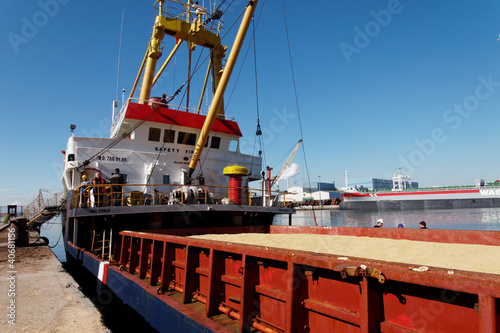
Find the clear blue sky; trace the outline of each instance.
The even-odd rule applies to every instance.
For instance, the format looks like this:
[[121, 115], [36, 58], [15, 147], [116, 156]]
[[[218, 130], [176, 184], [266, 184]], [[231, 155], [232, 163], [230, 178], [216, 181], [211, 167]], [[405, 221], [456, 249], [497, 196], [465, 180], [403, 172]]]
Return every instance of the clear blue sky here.
[[[311, 2], [287, 0], [286, 11], [305, 149], [311, 181], [336, 182], [338, 186], [344, 186], [344, 169], [351, 178], [390, 177], [400, 167], [422, 186], [472, 184], [477, 177], [488, 181], [500, 179], [500, 158], [497, 147], [500, 135], [500, 43], [497, 39], [500, 32], [500, 1], [388, 1], [348, 0]], [[43, 0], [39, 1], [9, 1], [3, 4], [0, 21], [2, 77], [0, 81], [1, 125], [0, 205], [30, 202], [40, 189], [61, 190], [61, 150], [65, 149], [71, 123], [77, 124], [76, 135], [108, 136], [112, 102], [116, 94], [117, 63], [122, 12], [124, 21], [119, 89], [130, 90], [146, 48], [154, 18], [153, 1], [108, 1]], [[259, 0], [263, 10], [257, 30], [257, 63], [261, 125], [264, 130], [266, 163], [278, 170], [300, 137], [298, 117], [293, 89], [281, 1]], [[253, 50], [251, 50], [226, 112], [236, 117], [245, 136], [241, 144], [245, 152], [252, 152], [256, 126], [255, 87]], [[154, 93], [170, 93], [185, 80], [175, 71], [169, 71]], [[294, 161], [302, 167], [302, 173], [291, 179], [291, 185], [307, 182], [303, 153], [301, 148]], [[238, 14], [245, 1], [238, 0], [224, 18], [229, 23]], [[167, 50], [173, 41], [167, 41]]]

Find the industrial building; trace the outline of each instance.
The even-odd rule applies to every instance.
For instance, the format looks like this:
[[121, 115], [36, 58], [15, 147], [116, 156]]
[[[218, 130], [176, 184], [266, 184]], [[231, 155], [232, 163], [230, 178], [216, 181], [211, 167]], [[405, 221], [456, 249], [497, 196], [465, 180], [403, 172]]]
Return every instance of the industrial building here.
[[[388, 189], [386, 190], [391, 190], [394, 188], [395, 184], [398, 174], [396, 174], [394, 179], [384, 179], [369, 177], [371, 178], [348, 179], [347, 188], [354, 188], [360, 191], [374, 191]], [[412, 180], [407, 180], [406, 183], [405, 188], [418, 188], [419, 186], [418, 182], [410, 181]]]
[[325, 200], [337, 198], [341, 198], [341, 194], [338, 191], [335, 186], [335, 182], [330, 183], [322, 182], [316, 182], [314, 183], [310, 183], [310, 187], [300, 187], [298, 186], [289, 188], [288, 193], [285, 197], [285, 202], [294, 202], [298, 203], [309, 200]]

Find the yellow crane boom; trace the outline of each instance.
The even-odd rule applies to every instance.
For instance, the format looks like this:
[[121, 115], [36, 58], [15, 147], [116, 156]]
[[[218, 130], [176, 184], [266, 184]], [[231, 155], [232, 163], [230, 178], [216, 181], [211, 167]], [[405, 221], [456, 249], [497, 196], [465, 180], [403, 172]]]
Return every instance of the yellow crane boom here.
[[296, 154], [297, 151], [302, 141], [302, 139], [300, 139], [289, 156], [280, 170], [276, 176], [272, 178], [272, 179], [270, 182], [270, 186], [272, 186], [280, 180], [285, 170], [286, 170]]

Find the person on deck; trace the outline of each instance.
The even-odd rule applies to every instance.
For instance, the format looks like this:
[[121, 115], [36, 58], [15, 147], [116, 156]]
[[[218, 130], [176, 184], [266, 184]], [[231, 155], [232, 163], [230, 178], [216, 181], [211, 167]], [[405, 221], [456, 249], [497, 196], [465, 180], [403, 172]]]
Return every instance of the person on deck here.
[[397, 228], [404, 228], [404, 224], [402, 223], [400, 223]]
[[168, 107], [167, 96], [166, 94], [163, 94], [160, 100], [160, 105], [161, 103], [160, 107], [164, 107], [166, 108]]
[[89, 197], [89, 191], [90, 189], [88, 185], [90, 184], [86, 175], [84, 174], [82, 177], [81, 187], [80, 194], [80, 205], [83, 209], [84, 208], [88, 207]]
[[[101, 186], [97, 187], [97, 186], [93, 188], [94, 203], [94, 207], [102, 207], [104, 202], [104, 196], [105, 190], [106, 190], [104, 186]], [[92, 185], [103, 185], [107, 182], [102, 177], [100, 172], [98, 172], [95, 176], [95, 177], [92, 181]]]
[[383, 223], [383, 219], [379, 219], [378, 218], [377, 223], [374, 227], [375, 228], [380, 228], [382, 227], [384, 222]]
[[114, 174], [113, 172], [110, 179], [110, 183], [113, 184], [112, 187], [112, 199], [113, 205], [117, 206], [121, 206], [122, 204], [123, 190], [123, 186], [121, 185], [125, 183], [124, 178], [124, 176], [120, 173], [120, 169], [116, 168]]
[[421, 221], [419, 225], [420, 227], [420, 229], [428, 229], [426, 225], [426, 222], [425, 221]]

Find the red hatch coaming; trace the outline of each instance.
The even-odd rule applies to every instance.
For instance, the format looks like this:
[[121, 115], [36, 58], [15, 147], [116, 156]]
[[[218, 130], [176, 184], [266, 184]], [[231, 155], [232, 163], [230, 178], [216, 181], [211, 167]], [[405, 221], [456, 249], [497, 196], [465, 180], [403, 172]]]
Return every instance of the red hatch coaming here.
[[425, 195], [448, 194], [459, 194], [474, 193], [478, 193], [479, 189], [474, 189], [470, 190], [445, 190], [425, 191], [403, 192], [398, 192], [376, 193], [341, 193], [342, 196], [351, 198], [356, 197], [380, 197], [403, 196]]
[[[142, 120], [164, 124], [169, 124], [197, 129], [202, 129], [206, 116], [165, 108], [161, 108], [154, 112], [151, 106], [134, 103], [129, 103], [126, 111], [125, 118], [137, 120]], [[215, 119], [211, 130], [212, 132], [221, 133], [242, 137], [242, 134], [238, 125], [235, 121]]]

